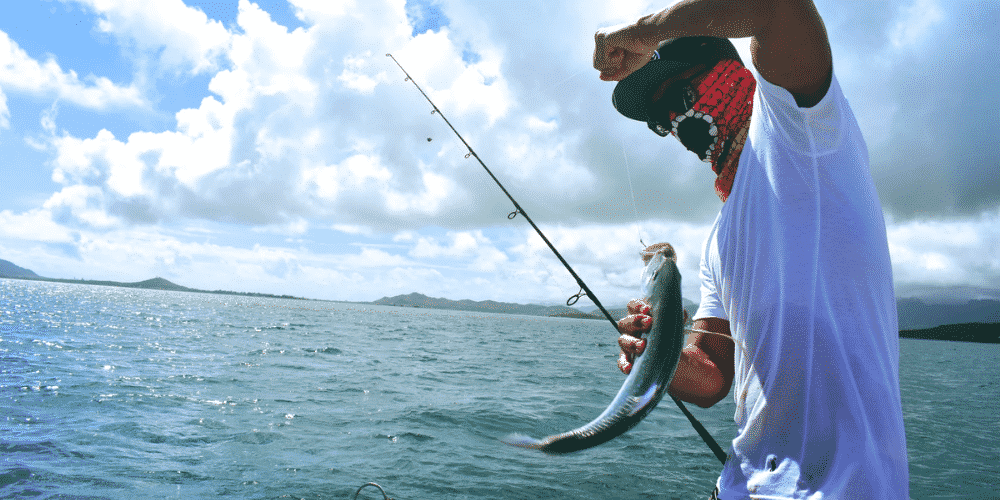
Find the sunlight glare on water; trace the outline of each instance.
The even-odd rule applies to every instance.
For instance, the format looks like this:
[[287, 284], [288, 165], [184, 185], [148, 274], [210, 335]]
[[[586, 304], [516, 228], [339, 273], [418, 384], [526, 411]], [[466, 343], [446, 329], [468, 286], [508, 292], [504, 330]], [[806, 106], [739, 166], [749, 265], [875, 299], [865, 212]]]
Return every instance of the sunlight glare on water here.
[[[574, 428], [600, 414], [624, 380], [616, 368], [617, 336], [604, 321], [594, 321], [158, 291], [7, 280], [0, 280], [0, 454], [0, 498], [349, 498], [364, 482], [377, 481], [396, 499], [451, 498], [705, 498], [711, 490], [719, 470], [716, 459], [669, 400], [626, 435], [591, 450], [560, 457], [505, 446], [497, 440], [513, 432], [542, 436]], [[992, 496], [998, 471], [996, 397], [1000, 372], [999, 346], [904, 340], [901, 373], [911, 464], [912, 498], [950, 498], [956, 484], [977, 499]], [[733, 433], [733, 406], [729, 398], [710, 410], [692, 409], [721, 444]]]

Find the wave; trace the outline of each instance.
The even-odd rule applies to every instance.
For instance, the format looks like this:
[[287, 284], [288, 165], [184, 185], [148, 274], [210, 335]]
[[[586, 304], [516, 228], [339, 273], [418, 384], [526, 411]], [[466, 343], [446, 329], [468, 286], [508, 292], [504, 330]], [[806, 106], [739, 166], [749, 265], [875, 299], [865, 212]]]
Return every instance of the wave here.
[[302, 351], [309, 353], [316, 354], [320, 354], [339, 355], [344, 353], [341, 350], [333, 347], [328, 347], [324, 348], [302, 348]]

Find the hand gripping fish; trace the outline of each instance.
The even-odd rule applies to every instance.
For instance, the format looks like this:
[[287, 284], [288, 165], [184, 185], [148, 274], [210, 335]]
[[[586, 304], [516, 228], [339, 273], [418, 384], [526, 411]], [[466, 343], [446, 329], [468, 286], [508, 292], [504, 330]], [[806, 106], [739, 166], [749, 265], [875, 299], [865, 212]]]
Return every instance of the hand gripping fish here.
[[527, 436], [516, 434], [506, 437], [501, 441], [514, 446], [540, 450], [552, 454], [569, 453], [589, 448], [606, 442], [624, 433], [639, 423], [658, 403], [666, 392], [675, 371], [682, 347], [684, 316], [681, 299], [681, 277], [674, 260], [669, 258], [664, 260], [653, 276], [653, 285], [649, 299], [653, 321], [651, 329], [646, 335], [646, 348], [634, 363], [633, 367], [618, 393], [607, 408], [594, 420], [579, 428], [539, 440]]

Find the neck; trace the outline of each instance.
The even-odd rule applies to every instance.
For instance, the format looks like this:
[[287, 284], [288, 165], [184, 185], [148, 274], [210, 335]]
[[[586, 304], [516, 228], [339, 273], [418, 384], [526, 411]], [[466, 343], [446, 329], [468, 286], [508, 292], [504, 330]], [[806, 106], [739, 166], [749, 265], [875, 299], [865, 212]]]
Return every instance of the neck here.
[[721, 173], [728, 169], [735, 169], [738, 165], [740, 156], [748, 134], [749, 123], [741, 128], [734, 138], [732, 139], [728, 154], [720, 158], [721, 165], [713, 165], [714, 170]]
[[715, 183], [716, 193], [724, 203], [731, 192], [732, 185], [735, 178], [739, 160], [747, 138], [750, 123], [746, 123], [729, 143], [728, 148], [718, 159], [719, 164], [713, 164], [713, 170], [717, 172], [717, 178]]

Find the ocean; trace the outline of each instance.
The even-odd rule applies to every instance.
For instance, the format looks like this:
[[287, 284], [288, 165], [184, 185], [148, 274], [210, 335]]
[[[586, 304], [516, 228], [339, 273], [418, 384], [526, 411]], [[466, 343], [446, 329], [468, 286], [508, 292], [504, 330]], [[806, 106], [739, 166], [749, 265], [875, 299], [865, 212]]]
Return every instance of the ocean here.
[[[616, 367], [616, 335], [606, 322], [598, 321], [174, 292], [0, 279], [0, 498], [116, 499], [209, 498], [268, 499], [348, 499], [366, 482], [378, 482], [393, 499], [507, 499], [708, 498], [721, 465], [668, 398], [634, 430], [604, 445], [568, 456], [551, 456], [502, 444], [498, 439], [517, 431], [538, 437], [575, 428], [600, 414], [624, 380]], [[913, 499], [1000, 498], [1000, 345], [902, 339], [901, 381]], [[734, 406], [729, 398], [710, 409], [690, 408], [721, 444], [732, 438]], [[383, 498], [368, 487], [358, 498]]]

